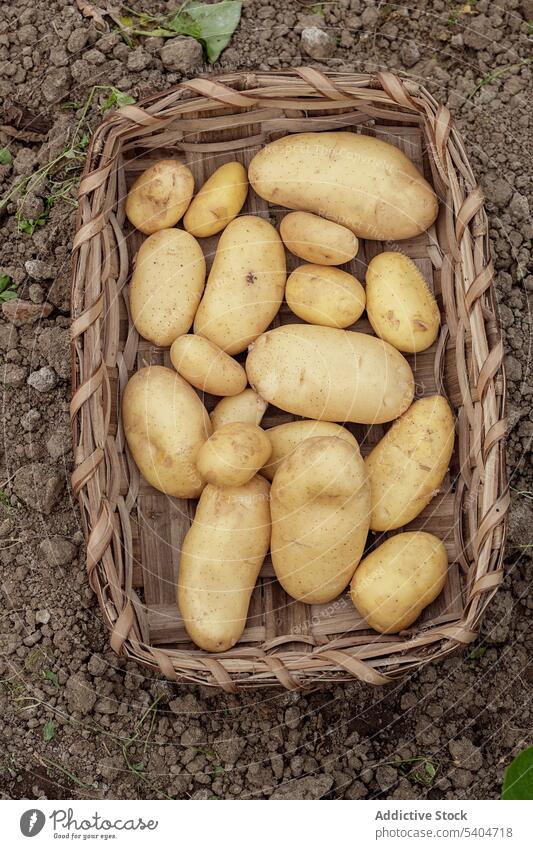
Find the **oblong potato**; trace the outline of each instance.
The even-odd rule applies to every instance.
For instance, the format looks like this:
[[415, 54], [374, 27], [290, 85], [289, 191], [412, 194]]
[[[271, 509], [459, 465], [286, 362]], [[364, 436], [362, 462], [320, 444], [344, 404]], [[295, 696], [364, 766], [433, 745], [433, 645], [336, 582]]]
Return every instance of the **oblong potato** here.
[[286, 278], [285, 254], [282, 242], [275, 228], [268, 222], [256, 216], [243, 216], [231, 222], [220, 236], [215, 257], [203, 297], [195, 317], [194, 332], [210, 339], [229, 354], [236, 354], [246, 349], [249, 344], [266, 329], [278, 311], [283, 297]]
[[198, 497], [205, 484], [198, 471], [195, 463], [199, 449], [211, 434], [211, 424], [206, 410], [195, 391], [180, 376], [170, 369], [153, 365], [141, 369], [132, 376], [127, 384], [122, 397], [122, 419], [127, 442], [136, 464], [144, 477], [153, 487], [171, 496], [183, 498]]
[[361, 561], [351, 582], [350, 590], [352, 601], [359, 612], [373, 629], [381, 633], [396, 633], [410, 626], [419, 616], [423, 609], [439, 595], [447, 579], [448, 559], [444, 545], [436, 536], [422, 531], [397, 534], [386, 541]]
[[358, 239], [351, 230], [327, 219], [310, 213], [298, 211], [287, 214], [282, 220], [280, 226], [280, 233], [283, 241], [289, 251], [311, 263], [327, 266], [334, 266], [343, 264], [353, 259], [357, 254], [359, 247]]
[[409, 158], [396, 147], [376, 138], [348, 132], [322, 132], [289, 135], [274, 141], [262, 148], [251, 161], [248, 171], [249, 180], [255, 191], [264, 199], [289, 208], [308, 211], [341, 224], [360, 237], [373, 240], [406, 239], [426, 231], [437, 217], [438, 205], [435, 193]]
[[448, 402], [440, 394], [417, 400], [391, 427], [366, 458], [366, 463], [372, 488], [372, 513], [370, 526], [373, 531], [386, 531], [404, 526], [417, 516], [438, 492], [448, 468], [454, 445], [454, 418]]
[[271, 444], [264, 431], [256, 425], [244, 422], [235, 422], [224, 425], [215, 431], [199, 450], [196, 461], [198, 470], [203, 479], [217, 486], [241, 486], [251, 479], [266, 462], [271, 454]]
[[248, 190], [247, 172], [243, 165], [236, 161], [227, 163], [219, 167], [203, 185], [192, 201], [185, 215], [183, 223], [184, 228], [195, 237], [203, 238], [216, 234], [225, 228], [230, 221], [237, 217], [245, 202]]
[[246, 370], [250, 384], [265, 400], [288, 412], [309, 418], [337, 422], [382, 423], [396, 418], [410, 406], [414, 392], [414, 378], [409, 365], [400, 353], [387, 343], [366, 334], [326, 327], [294, 324], [287, 324], [264, 333], [251, 346], [246, 362]]
[[225, 424], [233, 422], [247, 422], [258, 426], [261, 422], [268, 405], [255, 391], [247, 387], [244, 391], [237, 395], [223, 398], [217, 403], [210, 415], [213, 430], [217, 430]]
[[201, 390], [215, 395], [226, 396], [236, 395], [242, 392], [247, 384], [247, 377], [244, 368], [235, 360], [206, 338], [192, 334], [184, 334], [176, 339], [173, 343], [170, 350], [170, 358], [175, 369], [191, 384]]
[[297, 600], [310, 604], [325, 603], [337, 597], [347, 586], [362, 555], [368, 531], [370, 508], [370, 487], [364, 464], [357, 446], [337, 437], [326, 436], [306, 439], [279, 466], [274, 476], [271, 491], [271, 510], [272, 522], [271, 555], [276, 576], [287, 593]]
[[177, 603], [188, 634], [199, 647], [212, 652], [226, 651], [238, 641], [244, 630], [251, 596], [270, 542], [269, 483], [257, 475], [243, 486], [220, 489], [208, 484], [201, 495], [194, 520], [183, 542], [178, 574]]
[[134, 325], [142, 336], [157, 345], [164, 347], [171, 345], [176, 338], [190, 329], [204, 289], [206, 270], [204, 255], [197, 241], [189, 234], [179, 229], [166, 229], [155, 233], [145, 240], [138, 251], [134, 272], [131, 279], [129, 295], [131, 314]]
[[271, 482], [281, 462], [304, 440], [315, 437], [332, 436], [343, 439], [357, 448], [358, 444], [355, 438], [347, 429], [336, 423], [314, 420], [303, 420], [284, 423], [268, 429], [264, 432], [272, 445], [272, 452], [268, 461], [259, 472]]
[[127, 195], [125, 209], [129, 221], [143, 233], [149, 235], [163, 229], [173, 227], [182, 217], [190, 203], [194, 189], [194, 177], [189, 168], [177, 160], [163, 159], [147, 169], [136, 180]]
[[365, 290], [355, 277], [341, 269], [311, 264], [299, 267], [289, 275], [286, 286], [285, 297], [288, 305], [294, 313], [308, 323], [341, 328], [350, 327], [362, 314], [365, 307]]
[[377, 335], [401, 351], [412, 353], [423, 351], [433, 344], [437, 336], [440, 323], [440, 315], [438, 306], [421, 272], [410, 258], [397, 252], [384, 252], [374, 257], [369, 263], [366, 276], [367, 315], [372, 326]]

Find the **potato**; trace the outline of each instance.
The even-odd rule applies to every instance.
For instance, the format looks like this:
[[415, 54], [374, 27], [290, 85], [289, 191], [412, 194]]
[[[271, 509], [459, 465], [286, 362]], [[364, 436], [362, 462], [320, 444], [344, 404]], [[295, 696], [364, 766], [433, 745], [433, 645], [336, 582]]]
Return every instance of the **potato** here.
[[205, 483], [198, 472], [195, 463], [199, 449], [211, 434], [212, 428], [207, 412], [195, 391], [180, 376], [170, 369], [155, 365], [142, 368], [131, 377], [124, 391], [122, 401], [122, 419], [127, 443], [135, 461], [144, 478], [155, 488], [171, 496], [183, 498], [198, 497]]
[[340, 269], [310, 264], [301, 266], [290, 274], [287, 281], [285, 295], [288, 306], [298, 316], [308, 323], [341, 328], [345, 328], [355, 323], [364, 311], [365, 305], [365, 290], [355, 277]]
[[286, 215], [282, 220], [280, 226], [280, 233], [283, 241], [289, 251], [311, 263], [327, 266], [335, 266], [349, 262], [357, 255], [359, 244], [357, 237], [348, 229], [341, 225], [307, 212], [293, 212]]
[[214, 235], [224, 229], [230, 221], [237, 217], [245, 202], [248, 190], [247, 170], [237, 161], [227, 163], [219, 167], [204, 184], [192, 201], [185, 215], [183, 223], [184, 228], [195, 237], [206, 237]]
[[293, 209], [308, 211], [343, 225], [359, 237], [376, 240], [398, 240], [413, 237], [427, 230], [437, 217], [438, 205], [435, 193], [408, 157], [393, 145], [369, 136], [346, 132], [322, 132], [289, 135], [274, 141], [262, 148], [251, 161], [248, 172], [250, 182], [256, 192], [267, 201]]
[[242, 392], [248, 383], [244, 368], [235, 360], [206, 338], [190, 334], [186, 334], [177, 338], [171, 346], [170, 357], [174, 368], [191, 384], [201, 390], [215, 395], [226, 396], [236, 395]]
[[381, 633], [397, 633], [409, 627], [419, 616], [423, 609], [440, 594], [446, 581], [448, 568], [448, 560], [444, 545], [437, 537], [425, 532], [410, 532], [394, 535], [369, 554], [359, 565], [351, 582], [350, 590], [353, 603], [361, 615], [373, 629]]
[[198, 470], [203, 479], [219, 487], [230, 486], [241, 486], [248, 482], [267, 461], [271, 453], [271, 444], [264, 431], [255, 424], [243, 422], [235, 422], [224, 425], [215, 431], [199, 451], [196, 462]]
[[370, 322], [377, 335], [401, 351], [412, 353], [423, 351], [433, 344], [437, 336], [440, 322], [439, 308], [421, 272], [410, 258], [397, 252], [384, 252], [374, 257], [369, 263], [366, 276], [367, 313]]
[[210, 339], [229, 354], [235, 354], [242, 351], [267, 328], [279, 309], [283, 296], [286, 279], [285, 252], [279, 235], [271, 224], [257, 216], [243, 216], [231, 222], [221, 235], [205, 292], [195, 317], [194, 332]]
[[307, 420], [303, 420], [285, 423], [268, 429], [265, 433], [271, 443], [272, 451], [269, 460], [260, 471], [270, 482], [280, 464], [300, 443], [309, 438], [327, 436], [333, 436], [344, 440], [358, 448], [356, 439], [347, 429], [337, 424], [325, 421]]
[[365, 334], [326, 327], [295, 324], [287, 324], [264, 333], [251, 346], [246, 362], [246, 370], [250, 384], [265, 400], [288, 412], [309, 418], [336, 422], [382, 423], [396, 418], [410, 406], [414, 392], [414, 378], [408, 363], [396, 349], [381, 340]]
[[188, 634], [199, 647], [211, 652], [219, 652], [229, 650], [241, 638], [245, 625], [251, 596], [270, 542], [269, 484], [261, 476], [256, 476], [242, 486], [222, 489], [207, 484], [200, 498], [193, 523], [183, 542], [178, 574], [177, 603]]
[[147, 169], [138, 177], [127, 195], [125, 209], [129, 221], [143, 233], [149, 235], [163, 229], [173, 227], [182, 217], [190, 203], [194, 189], [194, 178], [190, 169], [177, 160], [163, 159]]
[[247, 422], [252, 424], [259, 425], [262, 419], [268, 405], [252, 388], [247, 388], [238, 395], [222, 398], [212, 411], [210, 416], [213, 430], [217, 430], [225, 424], [232, 422]]
[[337, 437], [326, 436], [306, 439], [280, 464], [274, 476], [271, 491], [271, 507], [272, 523], [271, 556], [276, 576], [287, 593], [295, 599], [311, 604], [325, 603], [337, 597], [349, 583], [363, 552], [368, 531], [370, 507], [370, 488], [364, 464], [357, 446]]
[[187, 332], [191, 326], [204, 289], [206, 269], [202, 250], [193, 236], [179, 229], [167, 229], [155, 233], [144, 241], [138, 252], [134, 272], [131, 280], [129, 295], [131, 314], [134, 325], [141, 335], [156, 345], [164, 347], [171, 345], [176, 337]]
[[417, 400], [391, 427], [366, 458], [366, 464], [371, 482], [372, 496], [372, 514], [370, 526], [373, 531], [386, 531], [404, 526], [420, 513], [437, 493], [447, 472], [454, 446], [454, 420], [452, 412], [445, 398], [437, 394]]

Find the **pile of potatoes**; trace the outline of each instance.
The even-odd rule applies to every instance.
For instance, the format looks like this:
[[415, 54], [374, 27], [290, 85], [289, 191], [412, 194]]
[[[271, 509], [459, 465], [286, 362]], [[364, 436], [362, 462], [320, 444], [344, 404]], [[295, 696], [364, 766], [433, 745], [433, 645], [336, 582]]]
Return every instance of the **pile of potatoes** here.
[[[454, 419], [447, 401], [439, 395], [414, 401], [414, 375], [403, 354], [421, 352], [434, 343], [439, 331], [439, 309], [420, 271], [398, 246], [375, 256], [367, 267], [365, 286], [340, 266], [356, 257], [360, 238], [392, 242], [417, 236], [433, 224], [439, 210], [435, 194], [411, 161], [395, 147], [377, 139], [348, 132], [292, 134], [267, 145], [251, 160], [248, 171], [236, 161], [218, 168], [195, 195], [192, 171], [177, 160], [163, 159], [140, 175], [128, 194], [125, 211], [131, 223], [147, 237], [138, 252], [129, 288], [130, 315], [140, 334], [155, 345], [169, 348], [173, 369], [155, 365], [140, 369], [128, 382], [122, 399], [122, 420], [129, 449], [146, 481], [169, 496], [199, 499], [196, 515], [182, 545], [176, 601], [189, 636], [201, 649], [217, 652], [229, 650], [242, 636], [253, 589], [269, 548], [277, 578], [290, 597], [308, 604], [325, 604], [349, 588], [353, 603], [372, 629], [389, 634], [407, 629], [445, 586], [448, 564], [443, 542], [427, 532], [393, 534], [362, 560], [369, 530], [379, 533], [403, 528], [423, 510], [441, 487], [454, 447]], [[289, 209], [278, 230], [262, 217], [240, 213], [251, 188], [260, 198]], [[372, 424], [394, 422], [364, 461], [347, 423]], [[302, 419], [264, 430], [260, 425], [268, 403]], [[208, 279], [201, 239], [220, 234]], [[284, 300], [299, 321], [268, 329]], [[376, 336], [350, 329], [365, 311]], [[286, 250], [304, 261], [287, 279]], [[202, 391], [220, 397], [210, 416], [201, 399]]]

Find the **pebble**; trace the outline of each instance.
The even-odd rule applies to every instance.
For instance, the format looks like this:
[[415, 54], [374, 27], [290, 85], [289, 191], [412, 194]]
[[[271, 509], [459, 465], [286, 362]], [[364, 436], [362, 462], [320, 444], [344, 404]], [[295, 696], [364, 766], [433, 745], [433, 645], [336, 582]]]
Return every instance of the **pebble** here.
[[70, 564], [77, 557], [77, 547], [71, 541], [60, 536], [52, 536], [41, 541], [39, 548], [41, 552], [45, 557], [49, 564], [55, 566], [62, 566]]
[[421, 55], [417, 44], [413, 41], [409, 41], [404, 43], [403, 44], [400, 53], [401, 59], [405, 66], [409, 68], [415, 65], [420, 59]]
[[105, 660], [98, 655], [93, 654], [90, 659], [88, 663], [88, 670], [90, 674], [94, 677], [100, 677], [104, 674], [108, 667], [108, 665]]
[[54, 369], [49, 366], [45, 366], [29, 375], [27, 382], [32, 388], [41, 393], [45, 393], [51, 391], [57, 385], [58, 379]]
[[71, 75], [69, 69], [65, 67], [60, 67], [49, 71], [42, 82], [41, 89], [43, 96], [48, 103], [55, 103], [62, 99], [69, 91], [71, 83]]
[[43, 288], [38, 283], [34, 283], [29, 286], [29, 296], [32, 303], [39, 304], [43, 303], [45, 297]]
[[18, 388], [24, 385], [28, 371], [26, 367], [12, 363], [6, 363], [0, 371], [0, 380], [3, 385]]
[[160, 49], [160, 57], [166, 70], [177, 71], [186, 74], [196, 68], [203, 63], [203, 52], [201, 44], [195, 38], [183, 36], [171, 39]]
[[315, 776], [308, 776], [290, 781], [280, 786], [271, 794], [269, 798], [275, 800], [313, 800], [322, 798], [332, 787], [334, 780], [332, 776], [323, 774]]
[[69, 677], [66, 683], [66, 695], [70, 710], [86, 715], [91, 712], [95, 704], [97, 697], [88, 678], [83, 673], [79, 672]]
[[21, 326], [25, 324], [31, 324], [49, 316], [54, 307], [49, 303], [37, 304], [21, 299], [12, 299], [2, 304], [2, 313], [5, 318], [16, 326]]
[[28, 432], [33, 432], [38, 428], [41, 421], [41, 414], [38, 410], [34, 409], [29, 409], [21, 418], [21, 425], [24, 430]]
[[301, 46], [305, 53], [315, 60], [320, 60], [331, 57], [335, 53], [336, 47], [335, 41], [328, 32], [318, 27], [314, 26], [303, 29], [301, 35]]
[[41, 609], [36, 611], [35, 618], [36, 623], [43, 624], [47, 625], [50, 620], [51, 616], [49, 611], [45, 609]]
[[52, 267], [43, 261], [36, 259], [26, 260], [24, 265], [26, 272], [33, 280], [40, 281], [51, 279], [53, 278], [54, 274]]

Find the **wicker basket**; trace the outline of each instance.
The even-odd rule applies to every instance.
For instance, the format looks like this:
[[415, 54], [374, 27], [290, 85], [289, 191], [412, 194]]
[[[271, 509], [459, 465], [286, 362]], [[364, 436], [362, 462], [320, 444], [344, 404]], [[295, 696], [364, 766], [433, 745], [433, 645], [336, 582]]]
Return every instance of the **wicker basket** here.
[[[236, 74], [184, 82], [175, 89], [111, 113], [94, 133], [80, 187], [77, 229], [73, 249], [72, 399], [71, 408], [75, 461], [72, 485], [79, 502], [87, 541], [87, 570], [116, 652], [175, 681], [216, 685], [231, 693], [243, 687], [279, 685], [291, 690], [356, 677], [372, 684], [384, 684], [475, 639], [483, 611], [501, 581], [508, 495], [505, 468], [505, 384], [502, 341], [496, 317], [487, 224], [482, 197], [449, 111], [417, 84], [390, 74], [324, 74], [309, 68], [276, 73]], [[370, 632], [346, 595], [327, 605], [308, 606], [291, 600], [276, 581], [270, 561], [265, 563], [253, 596], [242, 641], [225, 654], [211, 655], [195, 647], [187, 638], [174, 601], [180, 544], [193, 516], [194, 504], [164, 496], [142, 480], [125, 444], [120, 417], [120, 396], [131, 372], [148, 363], [169, 363], [169, 353], [139, 338], [128, 315], [128, 278], [140, 239], [125, 220], [124, 201], [128, 187], [139, 172], [161, 156], [181, 156], [193, 170], [198, 185], [226, 160], [238, 159], [246, 165], [264, 143], [291, 132], [331, 130], [343, 128], [378, 136], [402, 148], [433, 183], [442, 204], [439, 219], [429, 232], [400, 245], [432, 283], [442, 313], [442, 329], [434, 347], [409, 359], [415, 375], [418, 397], [436, 392], [446, 395], [456, 413], [457, 439], [450, 470], [439, 495], [407, 529], [429, 529], [445, 542], [451, 563], [446, 588], [410, 631], [389, 637]], [[385, 248], [380, 242], [362, 242], [358, 257], [346, 267], [362, 280], [368, 259]], [[267, 216], [277, 224], [285, 211], [271, 208], [251, 191], [244, 212]], [[383, 426], [351, 427], [365, 454], [384, 433]], [[262, 424], [267, 427], [293, 418], [270, 407]], [[210, 263], [216, 238], [201, 240]], [[275, 323], [297, 320], [284, 307]], [[359, 320], [356, 329], [371, 333], [369, 324]], [[210, 409], [216, 400], [207, 396], [204, 401]]]

